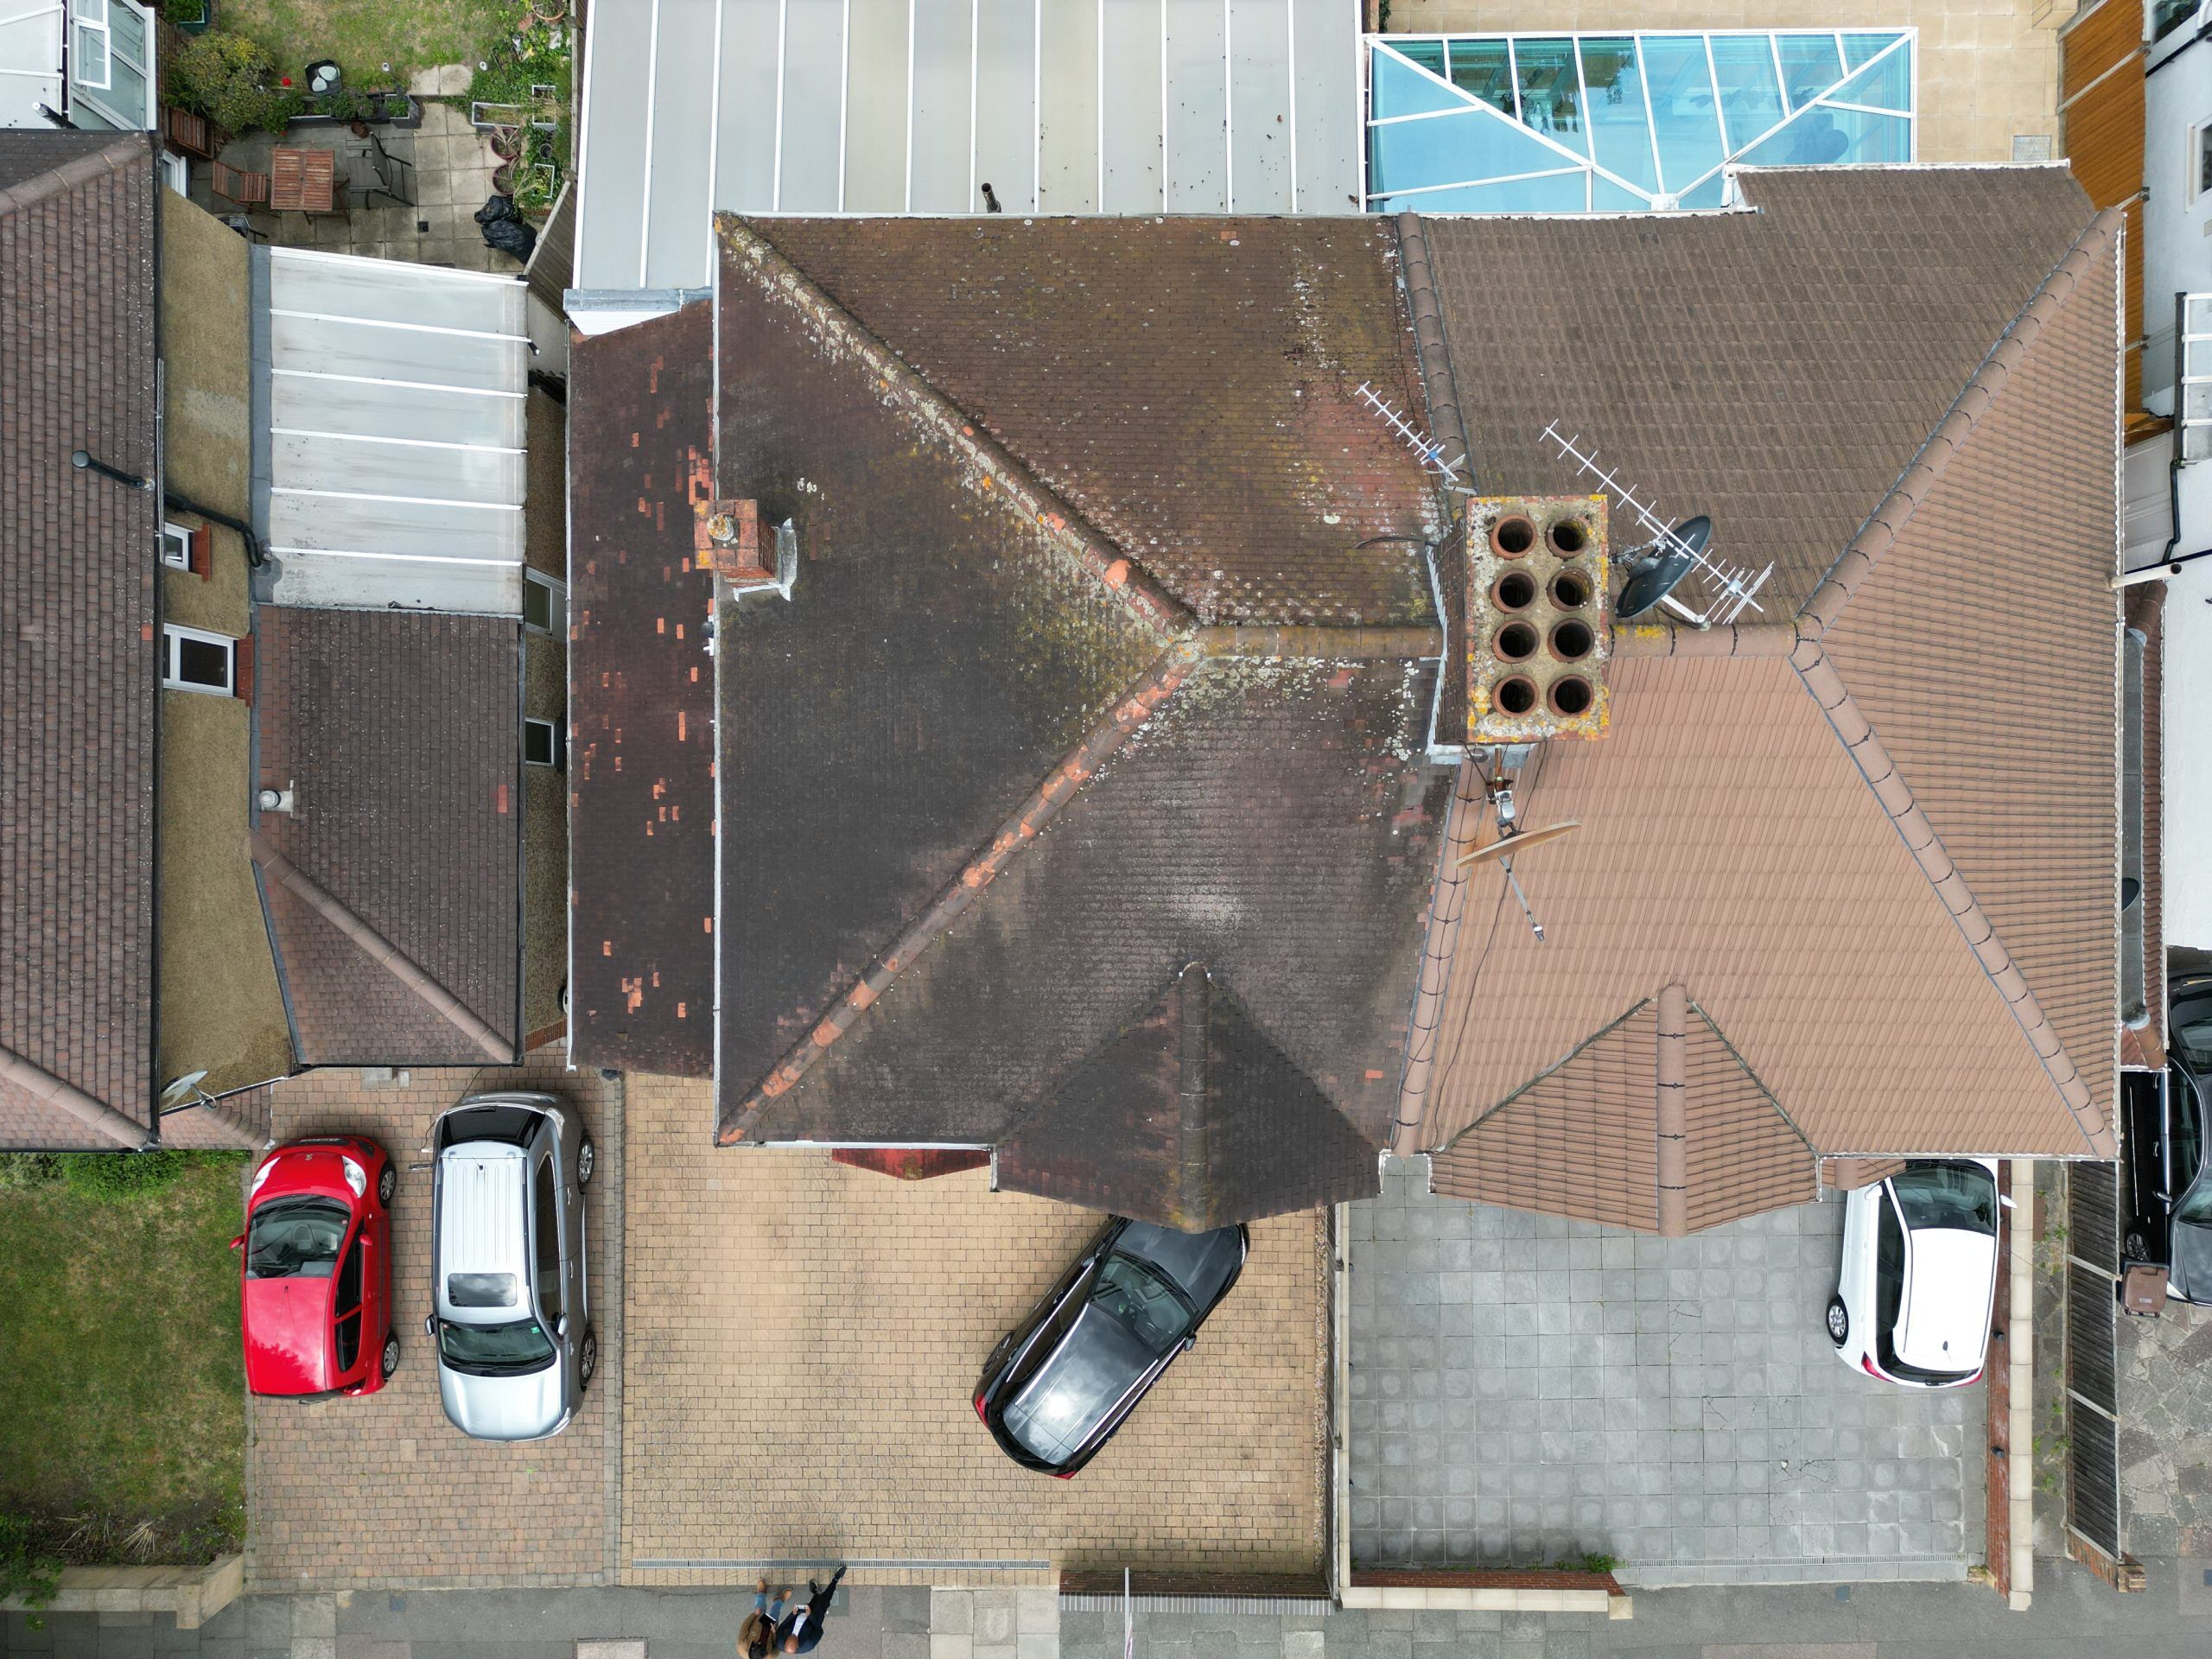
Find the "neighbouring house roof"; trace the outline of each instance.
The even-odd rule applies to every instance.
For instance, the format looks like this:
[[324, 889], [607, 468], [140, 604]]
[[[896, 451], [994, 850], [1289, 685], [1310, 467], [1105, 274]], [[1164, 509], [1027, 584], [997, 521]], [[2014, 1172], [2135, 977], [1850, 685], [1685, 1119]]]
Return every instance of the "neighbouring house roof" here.
[[1098, 8], [994, 0], [982, 5], [920, 5], [894, 16], [829, 7], [660, 7], [627, 29], [587, 31], [579, 90], [583, 106], [575, 285], [586, 290], [694, 289], [713, 282], [712, 213], [984, 215], [988, 188], [1007, 214], [1345, 213], [1359, 207], [1358, 11], [1340, 0], [1293, 0], [1236, 9], [1133, 0]]
[[[599, 948], [612, 981], [578, 998], [577, 1057], [612, 1064], [632, 1029], [666, 1032], [716, 1006], [722, 1138], [1004, 1144], [1007, 1182], [1160, 1217], [1243, 1218], [1374, 1189], [1446, 778], [1425, 763], [1439, 639], [1420, 544], [1442, 521], [1421, 467], [1354, 397], [1364, 380], [1404, 407], [1418, 391], [1387, 225], [857, 225], [725, 221], [712, 489], [699, 465], [680, 315], [578, 346], [576, 433], [608, 421], [577, 495], [577, 535], [602, 566], [578, 576], [579, 814], [577, 837], [579, 988]], [[725, 598], [709, 658], [671, 642], [705, 595], [686, 528], [711, 493], [793, 521], [799, 558], [791, 589]], [[667, 736], [678, 717], [694, 738], [715, 732], [714, 853], [658, 841], [619, 879], [587, 873], [590, 838], [636, 836], [620, 793], [654, 783], [696, 813], [703, 756], [668, 752], [628, 785], [636, 730]], [[615, 890], [695, 893], [715, 853], [715, 977], [655, 964], [589, 918], [615, 918]], [[1164, 1076], [1138, 1053], [1170, 1004], [1193, 1005], [1190, 969], [1206, 987], [1207, 1035], [1175, 1062], [1196, 1094], [1169, 1125], [1159, 1093], [1115, 1100], [1131, 1140], [1080, 1105], [1116, 1074]], [[694, 713], [690, 669], [709, 663], [715, 725]], [[1018, 314], [972, 290], [1035, 280]]]
[[416, 609], [518, 618], [522, 614], [526, 401], [531, 349], [526, 329], [527, 289], [520, 278], [281, 246], [255, 249], [257, 383], [265, 427], [256, 433], [254, 518], [270, 557], [257, 584], [264, 599], [282, 606]]
[[153, 152], [145, 137], [24, 132], [0, 133], [0, 357], [9, 379], [0, 442], [0, 704], [9, 714], [0, 807], [0, 1144], [22, 1147], [109, 1147], [149, 1140], [155, 1104], [153, 889], [158, 497], [70, 464], [79, 448], [126, 473], [149, 478], [156, 469], [156, 369]]
[[520, 624], [500, 618], [262, 607], [257, 620], [257, 698], [261, 785], [293, 790], [291, 812], [260, 811], [248, 846], [260, 874], [301, 1063], [371, 1065], [482, 1064], [520, 1054]]
[[[1711, 633], [1635, 625], [1617, 631], [1610, 738], [1540, 751], [1516, 791], [1524, 823], [1580, 820], [1579, 830], [1516, 861], [1548, 939], [1531, 938], [1492, 864], [1471, 874], [1417, 1143], [1436, 1149], [1439, 1190], [1507, 1191], [1520, 1146], [1586, 1173], [1586, 1214], [1650, 1226], [1649, 1195], [1572, 1120], [1577, 1098], [1659, 1086], [1656, 1051], [1615, 1022], [1676, 985], [1812, 1150], [1835, 1156], [1986, 1152], [2110, 1156], [2115, 1046], [2115, 673], [2116, 216], [2098, 216], [2059, 172], [1926, 170], [1748, 175], [1751, 213], [1633, 224], [1429, 222], [1426, 228], [1482, 486], [1518, 492], [1567, 485], [1534, 437], [1554, 415], [1669, 513], [1711, 512], [1716, 550], [1777, 563], [1763, 619]], [[1471, 396], [1471, 361], [1535, 396]], [[1748, 1160], [1732, 1205], [1766, 1179], [1764, 1157]]]

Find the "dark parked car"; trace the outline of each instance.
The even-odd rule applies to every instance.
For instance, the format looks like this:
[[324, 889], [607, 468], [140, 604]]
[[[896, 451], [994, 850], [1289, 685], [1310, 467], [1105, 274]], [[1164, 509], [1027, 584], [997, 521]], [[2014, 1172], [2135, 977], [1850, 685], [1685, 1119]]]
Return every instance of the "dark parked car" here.
[[1021, 1466], [1066, 1478], [1077, 1471], [1103, 1447], [1174, 1358], [1195, 1344], [1197, 1329], [1234, 1286], [1249, 1251], [1249, 1235], [1241, 1224], [1193, 1235], [1116, 1217], [1068, 1270], [1025, 1321], [1000, 1342], [984, 1367], [972, 1404], [1001, 1448]]
[[2177, 983], [2170, 999], [2169, 1027], [2170, 1060], [2164, 1074], [2128, 1074], [2123, 1080], [2128, 1219], [2123, 1249], [2127, 1261], [2166, 1264], [2171, 1295], [2182, 1300], [2212, 1305], [2212, 1166], [2208, 1166], [2205, 1107], [2207, 1080], [2212, 1080], [2212, 976], [2198, 976]]

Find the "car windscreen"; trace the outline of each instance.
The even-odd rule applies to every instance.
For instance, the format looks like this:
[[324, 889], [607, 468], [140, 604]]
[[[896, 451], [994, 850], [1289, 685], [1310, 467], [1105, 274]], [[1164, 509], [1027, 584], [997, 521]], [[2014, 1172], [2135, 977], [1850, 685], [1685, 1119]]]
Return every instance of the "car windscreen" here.
[[535, 1370], [552, 1360], [555, 1351], [550, 1338], [536, 1320], [526, 1319], [497, 1325], [474, 1325], [442, 1319], [438, 1330], [441, 1354], [447, 1363], [458, 1370], [481, 1374]]
[[334, 1272], [350, 1219], [345, 1206], [328, 1199], [309, 1196], [273, 1198], [255, 1210], [250, 1230], [245, 1268], [249, 1279], [272, 1279], [290, 1277], [329, 1278]]
[[1190, 1333], [1192, 1321], [1189, 1310], [1160, 1278], [1132, 1258], [1117, 1254], [1109, 1256], [1099, 1271], [1090, 1297], [1091, 1303], [1111, 1314], [1154, 1354], [1164, 1354]]
[[514, 1105], [489, 1105], [454, 1109], [438, 1120], [439, 1145], [452, 1146], [479, 1141], [499, 1142], [518, 1146], [526, 1145], [539, 1120], [539, 1114], [530, 1108]]
[[2196, 1178], [2202, 1158], [2203, 1128], [2202, 1105], [2191, 1077], [2178, 1066], [2170, 1066], [2168, 1077], [2170, 1116], [2169, 1148], [2171, 1191], [2177, 1195]]
[[1962, 1162], [1914, 1164], [1895, 1177], [1891, 1184], [1906, 1224], [1914, 1230], [1949, 1229], [1993, 1235], [1997, 1230], [1998, 1202], [1994, 1181], [1987, 1171], [1978, 1165]]
[[2201, 1073], [2212, 1070], [2212, 991], [2195, 995], [2185, 995], [2176, 1000], [2170, 1011], [2170, 1041], [2186, 1065]]

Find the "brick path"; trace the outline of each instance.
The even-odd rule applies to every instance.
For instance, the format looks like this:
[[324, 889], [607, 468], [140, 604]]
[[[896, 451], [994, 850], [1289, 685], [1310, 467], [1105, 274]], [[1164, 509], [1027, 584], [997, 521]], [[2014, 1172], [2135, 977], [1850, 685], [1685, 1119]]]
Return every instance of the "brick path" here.
[[[403, 1170], [395, 1206], [394, 1295], [404, 1359], [391, 1383], [374, 1396], [300, 1404], [265, 1399], [249, 1402], [250, 1585], [270, 1590], [386, 1585], [575, 1584], [607, 1577], [613, 1564], [623, 1359], [620, 1255], [624, 1169], [621, 1089], [591, 1072], [563, 1073], [550, 1049], [519, 1069], [416, 1070], [408, 1089], [365, 1087], [358, 1070], [313, 1071], [274, 1089], [271, 1128], [277, 1141], [344, 1130], [377, 1136]], [[512, 1085], [548, 1090], [577, 1102], [599, 1156], [587, 1197], [590, 1298], [602, 1357], [579, 1416], [554, 1440], [510, 1446], [467, 1439], [445, 1421], [422, 1321], [429, 1311], [431, 1176], [423, 1151], [432, 1115], [472, 1090]]]
[[963, 1570], [957, 1563], [1230, 1563], [1257, 1570], [1312, 1569], [1322, 1560], [1323, 1249], [1319, 1216], [1282, 1218], [1254, 1227], [1254, 1252], [1240, 1285], [1106, 1452], [1070, 1483], [1023, 1472], [997, 1452], [969, 1403], [981, 1362], [1101, 1223], [1092, 1213], [1016, 1194], [990, 1194], [983, 1171], [909, 1184], [838, 1166], [817, 1151], [717, 1149], [709, 1144], [711, 1093], [704, 1084], [633, 1076], [627, 1087], [630, 1326], [624, 1450], [624, 1581], [660, 1584], [750, 1580], [749, 1567], [654, 1568], [652, 1560], [734, 1562], [840, 1555], [855, 1560], [855, 1579], [1040, 1582], [1040, 1569]]
[[1861, 1376], [1837, 1363], [1820, 1322], [1834, 1283], [1844, 1205], [1834, 1201], [1777, 1211], [1674, 1240], [1428, 1197], [1424, 1160], [1391, 1160], [1380, 1198], [1352, 1206], [1350, 1252], [1351, 1545], [1362, 1562], [1530, 1565], [1595, 1551], [1614, 1556], [1637, 1585], [1961, 1577], [1982, 1555], [1985, 1390], [1911, 1391]]

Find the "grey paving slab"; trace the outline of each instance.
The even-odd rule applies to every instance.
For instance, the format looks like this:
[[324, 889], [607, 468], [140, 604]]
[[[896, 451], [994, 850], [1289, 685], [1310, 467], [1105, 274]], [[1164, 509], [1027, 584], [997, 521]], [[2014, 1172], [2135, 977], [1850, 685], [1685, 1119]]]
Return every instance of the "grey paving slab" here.
[[1355, 1560], [1376, 1564], [1506, 1566], [1610, 1554], [1628, 1580], [1645, 1586], [1960, 1578], [1983, 1551], [1984, 1395], [1980, 1388], [1920, 1394], [1875, 1381], [1839, 1364], [1819, 1325], [1840, 1250], [1841, 1203], [1812, 1204], [1671, 1241], [1427, 1195], [1424, 1160], [1389, 1160], [1380, 1196], [1351, 1207], [1349, 1420], [1351, 1544]]

